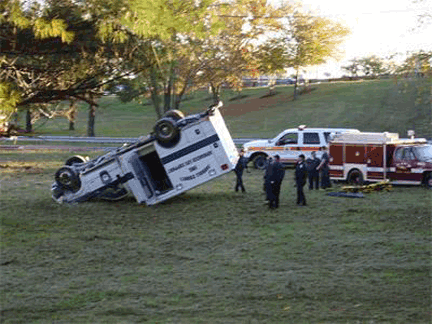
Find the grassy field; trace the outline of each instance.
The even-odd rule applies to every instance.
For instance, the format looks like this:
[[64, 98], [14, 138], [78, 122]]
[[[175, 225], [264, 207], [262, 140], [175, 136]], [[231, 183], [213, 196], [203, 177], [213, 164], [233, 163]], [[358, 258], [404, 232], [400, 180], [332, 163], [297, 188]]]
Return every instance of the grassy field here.
[[[277, 95], [265, 97], [269, 90], [265, 88], [244, 89], [241, 94], [228, 90], [223, 90], [222, 97], [224, 104], [222, 112], [233, 137], [273, 137], [282, 130], [304, 124], [313, 127], [342, 127], [357, 128], [364, 131], [384, 131], [397, 132], [405, 138], [408, 130], [415, 129], [418, 136], [432, 138], [431, 81], [422, 79], [415, 81], [403, 79], [397, 81], [389, 79], [368, 81], [313, 84], [311, 93], [300, 96], [296, 101], [292, 101], [293, 86], [276, 87]], [[99, 100], [100, 105], [96, 118], [96, 136], [134, 137], [149, 134], [157, 118], [152, 105], [148, 104], [144, 105], [133, 102], [125, 104], [114, 97], [104, 97]], [[37, 122], [34, 128], [40, 134], [85, 136], [87, 124], [87, 106], [82, 106], [79, 111], [76, 125], [77, 131], [69, 132], [67, 119], [59, 119]], [[211, 102], [211, 96], [206, 92], [197, 92], [187, 97], [180, 108], [187, 114], [203, 111]]]
[[392, 191], [367, 194], [363, 199], [329, 197], [324, 191], [306, 192], [309, 207], [296, 207], [292, 169], [288, 170], [282, 188], [280, 210], [274, 211], [266, 210], [262, 188], [262, 173], [256, 169], [244, 175], [247, 194], [233, 193], [234, 175], [229, 174], [159, 205], [149, 207], [138, 205], [132, 198], [113, 203], [96, 201], [73, 205], [58, 205], [50, 199], [50, 187], [54, 173], [72, 153], [59, 151], [33, 152], [0, 152], [0, 204], [1, 238], [0, 281], [1, 323], [240, 323], [430, 323], [432, 319], [431, 296], [431, 191], [421, 187], [396, 187]]

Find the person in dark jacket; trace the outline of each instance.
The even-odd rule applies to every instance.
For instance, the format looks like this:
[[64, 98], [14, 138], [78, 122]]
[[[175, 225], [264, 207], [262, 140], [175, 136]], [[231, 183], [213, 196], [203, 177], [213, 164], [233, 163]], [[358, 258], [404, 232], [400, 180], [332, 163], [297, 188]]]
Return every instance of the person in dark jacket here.
[[264, 183], [263, 187], [264, 191], [266, 194], [266, 201], [270, 201], [270, 197], [272, 194], [270, 179], [270, 175], [272, 171], [273, 158], [272, 157], [268, 157], [267, 159], [266, 157], [266, 167], [264, 175]]
[[274, 157], [274, 161], [269, 168], [270, 168], [268, 175], [267, 174], [269, 184], [266, 186], [268, 194], [269, 206], [270, 209], [274, 209], [279, 207], [279, 200], [281, 184], [285, 174], [285, 169], [280, 161], [280, 157], [281, 156], [277, 155]]
[[244, 152], [242, 149], [239, 153], [240, 157], [234, 169], [234, 170], [236, 174], [236, 181], [235, 190], [237, 193], [240, 188], [244, 193], [246, 191], [243, 184], [243, 180], [242, 178], [244, 169], [247, 169], [247, 165], [248, 161], [244, 156]]
[[331, 187], [330, 179], [329, 174], [329, 156], [327, 147], [322, 147], [323, 153], [322, 157], [321, 158], [321, 162], [316, 169], [321, 171], [321, 188], [325, 189]]
[[305, 161], [305, 157], [302, 153], [298, 158], [295, 171], [295, 178], [297, 190], [297, 205], [301, 205], [305, 206], [306, 204], [306, 198], [303, 191], [303, 188], [306, 183], [307, 173], [307, 169]]
[[306, 161], [308, 174], [309, 182], [309, 189], [312, 191], [315, 183], [315, 189], [318, 190], [319, 188], [319, 170], [316, 169], [319, 165], [321, 161], [318, 157], [317, 159], [316, 153], [314, 150], [311, 154], [311, 158], [308, 158]]

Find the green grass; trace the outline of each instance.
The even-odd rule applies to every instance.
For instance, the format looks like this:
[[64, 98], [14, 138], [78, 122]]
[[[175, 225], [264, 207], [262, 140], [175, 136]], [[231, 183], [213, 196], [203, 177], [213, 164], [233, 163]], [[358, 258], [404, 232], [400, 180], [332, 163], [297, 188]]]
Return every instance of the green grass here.
[[[276, 96], [260, 98], [269, 92], [267, 88], [252, 88], [243, 90], [241, 99], [233, 100], [239, 94], [230, 90], [224, 90], [222, 97], [225, 106], [222, 110], [227, 124], [233, 137], [272, 137], [284, 129], [296, 127], [302, 123], [312, 127], [344, 127], [357, 128], [363, 131], [387, 131], [400, 133], [401, 137], [406, 137], [407, 130], [414, 129], [419, 137], [432, 138], [432, 113], [430, 105], [430, 80], [421, 79], [416, 81], [405, 79], [393, 80], [392, 79], [357, 82], [348, 82], [313, 84], [311, 93], [302, 95], [297, 101], [292, 101], [293, 86], [276, 87]], [[100, 106], [97, 111], [96, 120], [96, 136], [135, 137], [148, 134], [157, 119], [153, 106], [149, 104], [144, 105], [133, 102], [125, 104], [114, 97], [104, 97], [99, 100]], [[66, 119], [57, 119], [35, 123], [35, 131], [42, 134], [86, 136], [87, 118], [87, 106], [83, 105], [79, 110], [76, 127], [77, 131], [68, 131], [68, 123]], [[181, 109], [187, 114], [203, 111], [211, 102], [209, 92], [199, 91], [190, 95], [182, 104]]]
[[293, 170], [288, 170], [282, 186], [281, 208], [270, 212], [263, 204], [262, 173], [256, 169], [244, 175], [247, 194], [234, 193], [234, 174], [229, 174], [161, 204], [150, 207], [138, 205], [132, 198], [116, 202], [93, 201], [74, 205], [58, 205], [50, 199], [50, 188], [54, 173], [73, 152], [44, 151], [26, 153], [2, 152], [0, 163], [0, 302], [2, 323], [264, 323], [429, 323], [431, 319], [431, 191], [421, 187], [395, 187], [391, 192], [368, 193], [364, 199], [330, 197], [323, 191], [306, 191], [309, 207], [296, 207]]

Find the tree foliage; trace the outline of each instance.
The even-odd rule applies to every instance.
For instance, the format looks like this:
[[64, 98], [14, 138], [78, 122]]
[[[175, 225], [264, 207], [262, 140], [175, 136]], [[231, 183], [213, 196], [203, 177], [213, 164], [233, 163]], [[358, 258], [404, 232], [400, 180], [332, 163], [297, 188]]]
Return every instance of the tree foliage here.
[[288, 22], [273, 41], [269, 50], [271, 50], [278, 54], [279, 59], [279, 64], [287, 68], [290, 67], [294, 68], [296, 72], [296, 80], [294, 97], [296, 97], [297, 91], [299, 71], [303, 68], [325, 63], [328, 58], [337, 58], [339, 53], [338, 47], [349, 33], [349, 29], [342, 25], [329, 19], [297, 10], [291, 15], [287, 16]]

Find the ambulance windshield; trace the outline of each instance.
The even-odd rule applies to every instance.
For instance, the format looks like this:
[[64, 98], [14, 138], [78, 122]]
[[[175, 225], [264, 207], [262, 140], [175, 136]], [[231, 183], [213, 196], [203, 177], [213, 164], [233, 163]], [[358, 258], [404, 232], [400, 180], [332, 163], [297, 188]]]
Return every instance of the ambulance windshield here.
[[420, 161], [428, 161], [432, 160], [432, 145], [424, 145], [426, 146], [417, 147], [416, 150], [416, 155]]

